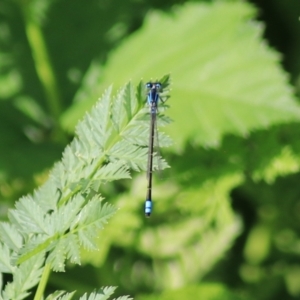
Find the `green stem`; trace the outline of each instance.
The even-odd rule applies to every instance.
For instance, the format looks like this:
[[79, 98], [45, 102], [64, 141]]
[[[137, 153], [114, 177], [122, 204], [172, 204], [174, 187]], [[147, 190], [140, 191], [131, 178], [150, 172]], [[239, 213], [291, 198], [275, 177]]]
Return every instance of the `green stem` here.
[[31, 7], [33, 2], [29, 0], [19, 0], [22, 10], [25, 24], [25, 28], [28, 41], [32, 51], [33, 59], [34, 57], [35, 68], [45, 93], [46, 99], [50, 113], [56, 124], [56, 134], [61, 138], [65, 137], [63, 132], [58, 124], [59, 117], [62, 111], [61, 103], [61, 99], [53, 68], [50, 59], [47, 49], [46, 43], [44, 39], [43, 33], [39, 24], [36, 16], [33, 17]]
[[46, 264], [44, 268], [42, 276], [40, 281], [35, 295], [34, 300], [41, 300], [45, 298], [43, 297], [47, 282], [51, 271], [50, 264]]

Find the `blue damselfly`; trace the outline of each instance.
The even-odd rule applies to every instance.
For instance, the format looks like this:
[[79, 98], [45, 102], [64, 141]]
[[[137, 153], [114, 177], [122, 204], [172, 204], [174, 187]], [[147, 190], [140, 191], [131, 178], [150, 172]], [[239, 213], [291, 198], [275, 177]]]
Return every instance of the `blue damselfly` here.
[[147, 98], [147, 102], [149, 106], [150, 110], [150, 122], [149, 145], [148, 155], [147, 174], [147, 180], [148, 178], [147, 191], [145, 205], [145, 216], [150, 217], [152, 210], [152, 179], [153, 167], [154, 147], [154, 143], [157, 127], [156, 123], [157, 119], [158, 105], [158, 101], [161, 99], [159, 94], [162, 87], [161, 83], [157, 82], [151, 83], [153, 82], [149, 82], [145, 85], [148, 91]]

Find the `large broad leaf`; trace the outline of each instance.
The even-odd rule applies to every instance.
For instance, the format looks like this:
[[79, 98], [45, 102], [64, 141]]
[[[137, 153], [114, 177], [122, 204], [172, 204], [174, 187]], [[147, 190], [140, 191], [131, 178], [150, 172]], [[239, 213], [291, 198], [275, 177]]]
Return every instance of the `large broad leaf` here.
[[[217, 145], [224, 134], [231, 133], [244, 135], [254, 129], [263, 128], [275, 124], [300, 119], [300, 107], [296, 104], [291, 91], [288, 85], [286, 76], [279, 66], [279, 56], [262, 41], [261, 25], [251, 20], [255, 14], [255, 9], [247, 3], [229, 3], [189, 4], [183, 7], [175, 9], [172, 15], [154, 12], [149, 15], [142, 29], [135, 34], [116, 50], [111, 56], [104, 73], [103, 87], [113, 82], [117, 87], [130, 78], [138, 81], [142, 76], [145, 80], [158, 78], [163, 74], [170, 72], [173, 79], [173, 85], [170, 115], [176, 121], [167, 131], [175, 139], [175, 148], [180, 149], [189, 138], [201, 145]], [[91, 104], [84, 102], [81, 102], [64, 116], [63, 121], [65, 127], [73, 127], [72, 116], [78, 116], [78, 112], [87, 108]]]

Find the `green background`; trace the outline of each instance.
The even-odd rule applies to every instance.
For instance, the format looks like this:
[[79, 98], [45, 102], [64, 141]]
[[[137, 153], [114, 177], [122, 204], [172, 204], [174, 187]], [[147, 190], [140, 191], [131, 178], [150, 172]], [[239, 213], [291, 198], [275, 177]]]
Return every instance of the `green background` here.
[[[19, 197], [32, 191], [46, 181], [49, 171], [73, 136], [75, 125], [112, 83], [115, 92], [129, 80], [136, 84], [140, 80], [157, 79], [170, 72], [172, 81], [170, 107], [165, 113], [175, 121], [162, 129], [174, 141], [170, 147], [162, 149], [162, 154], [171, 167], [163, 172], [154, 182], [154, 210], [152, 218], [145, 221], [142, 209], [146, 185], [145, 174], [133, 172], [133, 179], [111, 183], [101, 187], [101, 194], [120, 209], [100, 235], [98, 252], [82, 252], [82, 266], [68, 265], [67, 273], [52, 273], [47, 291], [62, 289], [84, 293], [105, 285], [118, 285], [117, 294], [129, 294], [138, 299], [300, 299], [299, 235], [300, 219], [300, 141], [299, 71], [300, 67], [300, 2], [296, 0], [240, 1], [191, 1], [55, 0], [2, 0], [0, 8], [0, 218], [5, 221], [8, 210]], [[11, 278], [4, 273], [4, 283]]]

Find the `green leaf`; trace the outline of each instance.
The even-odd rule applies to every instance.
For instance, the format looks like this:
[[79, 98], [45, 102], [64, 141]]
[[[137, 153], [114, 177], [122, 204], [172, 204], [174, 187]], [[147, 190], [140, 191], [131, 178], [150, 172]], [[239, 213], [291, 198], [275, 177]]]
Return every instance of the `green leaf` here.
[[11, 256], [10, 251], [7, 245], [0, 243], [0, 273], [13, 273], [15, 268], [14, 267], [11, 263]]
[[45, 300], [68, 300], [72, 299], [72, 298], [75, 293], [76, 292], [68, 293], [64, 292], [66, 291], [57, 291], [55, 292], [50, 295], [49, 294]]
[[109, 298], [114, 292], [116, 288], [117, 287], [105, 287], [101, 289], [100, 289], [96, 292], [91, 293], [87, 298], [87, 294], [86, 294], [81, 297], [80, 296], [80, 300], [105, 300]]
[[[120, 159], [118, 161], [109, 163], [110, 164], [105, 165], [95, 173], [95, 179], [109, 181], [122, 179], [126, 178], [130, 178], [129, 171], [127, 165], [124, 165], [124, 160]], [[124, 153], [124, 149], [123, 147], [123, 151]], [[126, 159], [125, 162], [127, 162]]]
[[79, 244], [76, 235], [70, 233], [65, 236], [61, 238], [52, 246], [53, 248], [47, 259], [47, 263], [49, 263], [55, 272], [56, 271], [61, 272], [65, 271], [65, 262], [66, 258], [70, 259], [71, 262], [74, 263], [80, 264], [80, 257]]
[[82, 195], [78, 194], [77, 195], [64, 205], [58, 208], [58, 210], [54, 211], [51, 215], [49, 219], [49, 222], [51, 222], [52, 232], [50, 233], [54, 234], [58, 233], [63, 234], [63, 233], [68, 231], [75, 217], [80, 213], [85, 201]]
[[78, 264], [80, 264], [80, 249], [79, 245], [78, 238], [75, 234], [68, 234], [68, 237], [66, 247], [67, 259], [69, 259], [71, 263]]
[[[128, 84], [125, 88], [118, 92], [118, 96], [112, 101], [111, 118], [116, 131], [120, 132], [122, 127], [124, 126], [126, 120], [125, 103], [127, 97], [126, 92], [126, 90], [131, 90], [131, 86]], [[131, 92], [133, 91], [129, 91], [129, 97]], [[129, 109], [130, 111], [130, 107], [128, 107]], [[131, 102], [130, 100], [129, 103]]]
[[9, 223], [3, 222], [1, 222], [0, 225], [0, 237], [2, 242], [12, 250], [16, 252], [21, 248], [22, 244], [22, 237], [15, 227], [15, 226]]
[[76, 293], [74, 292], [70, 293], [68, 293], [63, 296], [58, 298], [58, 300], [68, 300], [72, 299], [74, 294]]
[[[90, 113], [86, 115], [77, 127], [78, 136], [66, 147], [61, 161], [56, 163], [49, 176], [49, 180], [32, 195], [27, 195], [16, 202], [15, 208], [9, 212], [9, 219], [12, 225], [0, 224], [4, 231], [0, 235], [5, 245], [1, 244], [0, 268], [2, 272], [12, 272], [15, 281], [6, 285], [4, 293], [4, 299], [23, 299], [29, 295], [28, 291], [40, 280], [42, 268], [45, 262], [44, 256], [47, 254], [46, 262], [52, 270], [61, 272], [65, 270], [66, 259], [80, 265], [80, 246], [89, 249], [98, 249], [96, 242], [99, 232], [116, 211], [115, 207], [106, 203], [102, 204], [102, 197], [97, 193], [102, 183], [130, 177], [129, 171], [130, 165], [140, 170], [145, 168], [144, 161], [147, 157], [147, 151], [144, 145], [140, 145], [130, 140], [127, 136], [132, 136], [132, 131], [138, 134], [144, 134], [145, 123], [149, 124], [149, 120], [144, 116], [150, 113], [144, 109], [142, 83], [138, 87], [137, 92], [129, 82], [116, 96], [117, 101], [113, 104], [110, 89], [105, 93], [103, 97]], [[88, 299], [107, 299], [114, 290], [107, 288], [100, 293], [91, 294]], [[17, 266], [9, 265], [12, 255]], [[168, 84], [169, 77], [165, 77], [164, 85]], [[71, 294], [62, 296], [69, 300]], [[146, 131], [147, 137], [150, 133]], [[11, 249], [16, 252], [11, 253]]]
[[52, 269], [57, 272], [64, 272], [65, 270], [66, 251], [66, 247], [67, 243], [66, 239], [60, 239], [53, 245], [54, 247], [53, 249], [47, 258], [47, 263], [50, 264]]
[[18, 226], [18, 230], [23, 233], [30, 234], [37, 233], [35, 234], [43, 233], [50, 234], [49, 229], [44, 221], [44, 212], [40, 206], [33, 200], [31, 196], [27, 196], [21, 198], [16, 204], [16, 209], [10, 211], [9, 216], [10, 220], [16, 225]]
[[101, 101], [98, 102], [92, 111], [85, 116], [85, 120], [79, 124], [76, 128], [76, 133], [81, 141], [83, 145], [89, 145], [99, 147], [102, 151], [106, 146], [106, 144], [113, 130], [108, 126], [110, 123], [110, 116], [111, 96], [111, 92], [112, 88], [110, 86], [105, 92], [101, 98]]
[[97, 249], [95, 242], [95, 240], [98, 234], [99, 229], [102, 229], [104, 225], [110, 217], [114, 214], [116, 209], [112, 206], [107, 204], [101, 205], [100, 199], [97, 197], [95, 197], [83, 207], [80, 214], [74, 221], [72, 227], [71, 225], [72, 230], [78, 232], [78, 237], [80, 242], [85, 248], [90, 249]]
[[[263, 179], [270, 184], [274, 182], [277, 177], [299, 172], [300, 166], [300, 158], [298, 153], [294, 151], [290, 145], [285, 145], [287, 146], [283, 146], [280, 152], [277, 156], [271, 157], [268, 164], [257, 168], [253, 173], [253, 179], [256, 181]], [[276, 147], [276, 149], [280, 150], [280, 147]]]
[[25, 298], [31, 293], [27, 292], [38, 283], [40, 279], [43, 270], [44, 258], [44, 253], [40, 253], [40, 254], [28, 260], [15, 270], [13, 274], [13, 281], [9, 283], [5, 286], [5, 290], [3, 292], [3, 299], [9, 299], [20, 300]]
[[[104, 74], [103, 86], [113, 81], [118, 85], [126, 80], [129, 69], [131, 78], [138, 81], [140, 77], [155, 78], [161, 73], [171, 72], [173, 81], [172, 98], [170, 116], [177, 122], [166, 130], [175, 141], [174, 148], [182, 149], [187, 141], [191, 140], [197, 145], [218, 145], [225, 134], [232, 133], [244, 136], [254, 129], [266, 128], [272, 125], [287, 122], [300, 120], [300, 107], [296, 102], [288, 83], [287, 75], [281, 70], [279, 62], [279, 55], [269, 48], [262, 41], [262, 25], [251, 20], [257, 12], [248, 2], [217, 2], [210, 3], [188, 3], [182, 7], [177, 7], [171, 16], [161, 12], [153, 12], [149, 14], [142, 28], [128, 39], [111, 55]], [[77, 109], [83, 109], [81, 103]]]

